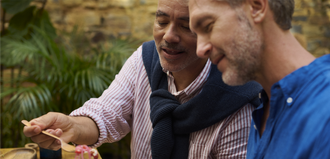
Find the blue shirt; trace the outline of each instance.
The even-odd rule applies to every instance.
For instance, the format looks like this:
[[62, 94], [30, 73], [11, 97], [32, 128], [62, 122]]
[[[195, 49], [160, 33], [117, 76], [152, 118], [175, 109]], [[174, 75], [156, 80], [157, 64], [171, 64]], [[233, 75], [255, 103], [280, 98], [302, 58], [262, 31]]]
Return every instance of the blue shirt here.
[[[296, 158], [326, 159], [330, 159], [330, 55], [326, 55], [315, 60], [307, 66], [301, 67], [278, 82], [273, 85], [271, 89], [270, 108], [270, 113], [267, 121], [265, 130], [261, 138], [259, 132], [261, 124], [261, 120], [263, 113], [263, 105], [259, 106], [252, 114], [253, 115], [248, 143], [247, 154], [247, 159], [259, 159], [263, 158], [268, 159], [298, 159]], [[264, 103], [268, 101], [267, 96], [264, 91], [261, 94], [261, 99]]]

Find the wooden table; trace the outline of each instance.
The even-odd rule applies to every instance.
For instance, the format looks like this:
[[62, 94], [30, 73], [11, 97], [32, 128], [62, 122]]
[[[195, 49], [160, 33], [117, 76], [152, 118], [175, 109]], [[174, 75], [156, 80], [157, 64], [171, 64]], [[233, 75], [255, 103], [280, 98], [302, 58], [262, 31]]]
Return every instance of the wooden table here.
[[[75, 153], [73, 152], [74, 153], [70, 152], [67, 152], [63, 150], [62, 151], [62, 159], [75, 159]], [[12, 150], [18, 149], [16, 148], [1, 148], [0, 151], [0, 156]], [[40, 159], [39, 147], [38, 149], [37, 147], [37, 159]], [[84, 159], [88, 159], [88, 154], [84, 154]], [[97, 158], [102, 159], [100, 155], [99, 156], [99, 157]], [[24, 147], [19, 147], [22, 148]]]

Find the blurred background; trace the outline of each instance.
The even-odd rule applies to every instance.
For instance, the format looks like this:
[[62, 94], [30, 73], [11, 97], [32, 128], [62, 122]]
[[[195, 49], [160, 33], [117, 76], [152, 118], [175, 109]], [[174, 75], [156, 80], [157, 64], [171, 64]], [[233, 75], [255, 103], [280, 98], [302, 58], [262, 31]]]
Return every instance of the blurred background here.
[[[152, 29], [158, 0], [1, 0], [0, 24], [1, 32], [0, 58], [1, 66], [0, 78], [1, 88], [1, 117], [0, 122], [1, 148], [22, 147], [31, 141], [22, 134], [23, 125], [19, 123], [23, 119], [31, 120], [50, 111], [57, 111], [67, 114], [79, 107], [90, 98], [100, 96], [103, 90], [107, 88], [127, 58], [145, 41], [152, 40]], [[317, 57], [330, 53], [330, 0], [296, 0], [295, 9], [291, 31], [302, 45], [310, 52]], [[123, 139], [118, 143], [104, 144], [98, 149], [103, 159], [130, 159], [130, 133]]]

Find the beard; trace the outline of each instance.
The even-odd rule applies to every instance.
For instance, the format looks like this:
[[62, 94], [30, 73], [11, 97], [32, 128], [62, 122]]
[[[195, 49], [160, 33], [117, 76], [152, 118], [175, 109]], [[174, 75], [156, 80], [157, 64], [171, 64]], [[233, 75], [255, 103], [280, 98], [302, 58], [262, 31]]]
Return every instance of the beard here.
[[258, 31], [253, 29], [250, 24], [246, 17], [240, 15], [239, 20], [239, 29], [234, 33], [234, 37], [229, 45], [230, 51], [226, 53], [228, 61], [228, 69], [224, 72], [222, 76], [224, 83], [234, 86], [235, 85], [242, 85], [252, 80], [256, 80], [256, 73], [260, 69], [261, 57], [260, 57], [264, 47], [264, 45], [262, 37]]

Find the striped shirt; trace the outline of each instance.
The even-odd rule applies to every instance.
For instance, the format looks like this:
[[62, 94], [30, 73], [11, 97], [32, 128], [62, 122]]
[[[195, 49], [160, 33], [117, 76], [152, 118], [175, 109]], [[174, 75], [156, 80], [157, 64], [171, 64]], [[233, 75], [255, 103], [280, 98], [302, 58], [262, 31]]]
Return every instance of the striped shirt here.
[[[103, 143], [107, 143], [115, 142], [121, 139], [131, 131], [131, 159], [151, 159], [151, 149], [150, 142], [153, 129], [150, 117], [150, 107], [149, 98], [151, 91], [146, 71], [143, 64], [142, 55], [142, 45], [130, 57], [125, 63], [120, 72], [116, 75], [115, 79], [99, 98], [93, 98], [88, 101], [81, 107], [71, 113], [70, 116], [87, 116], [93, 119], [99, 128], [100, 133], [98, 141], [93, 146], [97, 147]], [[209, 127], [190, 134], [189, 159], [238, 158], [245, 158], [247, 142], [253, 108], [252, 104], [248, 104], [237, 111], [230, 116], [219, 122]], [[210, 70], [211, 63], [209, 60], [200, 74], [188, 87], [181, 91], [177, 91], [174, 82], [173, 76], [167, 71], [168, 79], [168, 90], [183, 104], [198, 94], [201, 90], [208, 77]]]

